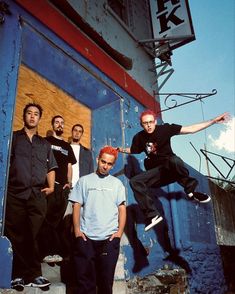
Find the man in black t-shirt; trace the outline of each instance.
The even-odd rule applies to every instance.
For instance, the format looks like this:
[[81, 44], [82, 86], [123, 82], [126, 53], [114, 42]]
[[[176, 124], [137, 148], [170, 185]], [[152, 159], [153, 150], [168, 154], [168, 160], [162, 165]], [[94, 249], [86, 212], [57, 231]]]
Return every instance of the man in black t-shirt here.
[[67, 254], [64, 251], [64, 242], [62, 234], [63, 228], [63, 218], [68, 202], [68, 197], [72, 184], [72, 165], [76, 163], [76, 159], [72, 149], [69, 143], [63, 140], [62, 136], [64, 127], [64, 120], [62, 116], [58, 115], [53, 117], [51, 122], [53, 130], [53, 135], [45, 138], [50, 142], [52, 150], [58, 165], [55, 176], [55, 185], [54, 192], [51, 196], [47, 198], [47, 212], [46, 219], [42, 228], [39, 241], [40, 254], [44, 262], [51, 263], [59, 262], [63, 260], [63, 256]]
[[189, 172], [180, 158], [173, 153], [171, 146], [171, 137], [175, 135], [195, 133], [217, 123], [225, 122], [229, 117], [228, 113], [225, 113], [218, 116], [211, 120], [188, 126], [183, 126], [175, 124], [169, 124], [157, 125], [156, 114], [150, 110], [145, 110], [140, 116], [140, 123], [143, 128], [143, 130], [137, 133], [133, 138], [131, 148], [118, 148], [120, 152], [131, 154], [138, 154], [145, 151], [146, 156], [144, 163], [146, 171], [135, 176], [130, 179], [130, 184], [134, 194], [135, 198], [144, 214], [146, 219], [146, 224], [145, 231], [149, 230], [163, 219], [162, 217], [155, 207], [152, 197], [150, 196], [148, 188], [153, 187], [160, 187], [177, 181], [184, 189], [189, 199], [193, 199], [201, 203], [206, 203], [210, 201], [210, 196], [206, 194], [198, 192], [194, 192], [199, 182], [196, 179], [189, 176]]

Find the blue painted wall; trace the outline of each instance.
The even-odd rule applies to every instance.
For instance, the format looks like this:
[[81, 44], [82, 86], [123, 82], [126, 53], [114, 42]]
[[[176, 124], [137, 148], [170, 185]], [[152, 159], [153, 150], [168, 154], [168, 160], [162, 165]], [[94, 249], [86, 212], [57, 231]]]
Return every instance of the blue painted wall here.
[[5, 199], [7, 178], [8, 152], [11, 138], [12, 120], [14, 109], [17, 82], [17, 78], [19, 62], [21, 40], [21, 33], [18, 20], [15, 16], [16, 12], [14, 8], [11, 9], [12, 15], [4, 17], [6, 20], [4, 24], [0, 26], [0, 129], [0, 203], [0, 287], [8, 287], [11, 279], [10, 274], [11, 270], [12, 254], [10, 243], [7, 238], [3, 237], [4, 225]]
[[[133, 135], [140, 130], [139, 121], [139, 115], [144, 107], [117, 86], [106, 76], [51, 32], [9, 0], [12, 16], [6, 17], [6, 23], [0, 27], [0, 62], [1, 66], [0, 77], [0, 103], [1, 107], [0, 118], [1, 131], [0, 136], [0, 189], [1, 205], [0, 209], [1, 223], [3, 219], [8, 163], [9, 145], [11, 134], [17, 83], [17, 75], [20, 62], [25, 64], [92, 109], [92, 146], [95, 156], [101, 146], [106, 144], [130, 146]], [[213, 214], [211, 204], [201, 205], [190, 202], [186, 199], [181, 187], [175, 184], [156, 190], [151, 190], [156, 200], [156, 204], [165, 216], [165, 223], [145, 234], [144, 229], [143, 217], [135, 201], [128, 182], [129, 178], [143, 169], [143, 156], [125, 156], [120, 156], [113, 173], [122, 178], [127, 188], [128, 220], [126, 228], [126, 234], [130, 243], [123, 248], [126, 259], [125, 269], [127, 279], [132, 278], [136, 275], [142, 276], [151, 273], [167, 264], [176, 267], [183, 267], [190, 271], [189, 278], [191, 293], [205, 293], [222, 294], [225, 290], [225, 284], [221, 259], [215, 236]], [[11, 266], [11, 254], [6, 239], [1, 236], [0, 251], [1, 268], [5, 269], [4, 273], [0, 273], [0, 287], [9, 286]], [[208, 192], [207, 180], [190, 167], [190, 173], [198, 178], [200, 182], [200, 190]], [[18, 19], [19, 13], [24, 21], [19, 23]], [[168, 255], [177, 252], [177, 256]]]
[[[206, 293], [221, 294], [225, 293], [227, 287], [225, 283], [223, 268], [219, 247], [216, 243], [215, 227], [214, 220], [212, 203], [205, 204], [201, 204], [188, 200], [181, 186], [176, 183], [157, 189], [152, 189], [152, 196], [154, 197], [157, 207], [164, 217], [165, 221], [161, 223], [154, 229], [146, 233], [144, 231], [144, 219], [135, 201], [130, 187], [128, 187], [128, 209], [129, 213], [127, 225], [127, 234], [129, 238], [130, 244], [124, 247], [127, 258], [126, 269], [126, 274], [127, 278], [132, 278], [136, 275], [143, 276], [166, 266], [184, 268], [188, 273], [188, 282], [190, 286], [190, 293]], [[134, 99], [127, 100], [124, 104], [125, 146], [129, 147], [134, 134], [140, 130], [139, 121], [139, 115], [143, 109]], [[144, 155], [126, 156], [124, 163], [126, 176], [130, 177], [144, 169], [143, 166]], [[207, 178], [202, 175], [192, 168], [188, 166], [191, 175], [199, 180], [199, 185], [198, 190], [210, 194]], [[150, 252], [147, 257], [145, 248]]]

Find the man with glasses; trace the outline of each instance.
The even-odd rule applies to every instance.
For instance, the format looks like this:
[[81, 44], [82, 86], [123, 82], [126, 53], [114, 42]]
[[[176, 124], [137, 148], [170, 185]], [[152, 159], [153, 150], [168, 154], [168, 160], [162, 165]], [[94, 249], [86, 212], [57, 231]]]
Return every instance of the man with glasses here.
[[206, 203], [210, 201], [210, 196], [206, 194], [194, 191], [198, 184], [197, 180], [189, 175], [189, 172], [184, 163], [181, 159], [173, 153], [170, 140], [172, 136], [183, 134], [191, 134], [202, 130], [214, 124], [226, 122], [229, 118], [229, 114], [225, 113], [218, 116], [211, 120], [199, 123], [189, 126], [183, 126], [175, 124], [169, 124], [157, 125], [156, 114], [150, 110], [146, 110], [140, 114], [140, 125], [142, 126], [143, 130], [137, 133], [133, 138], [132, 144], [130, 148], [117, 148], [121, 152], [131, 154], [138, 154], [145, 151], [146, 156], [144, 163], [146, 171], [135, 176], [130, 179], [130, 184], [134, 194], [135, 198], [144, 214], [146, 219], [145, 231], [147, 231], [164, 219], [162, 217], [155, 207], [154, 202], [149, 192], [149, 188], [152, 187], [157, 188], [177, 181], [183, 187], [185, 192], [190, 200], [195, 200], [201, 203]]

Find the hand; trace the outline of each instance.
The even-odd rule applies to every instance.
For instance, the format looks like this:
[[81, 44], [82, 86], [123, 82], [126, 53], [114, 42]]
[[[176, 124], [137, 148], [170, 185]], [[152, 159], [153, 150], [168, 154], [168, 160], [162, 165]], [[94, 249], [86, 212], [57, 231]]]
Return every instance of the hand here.
[[130, 148], [126, 147], [128, 148], [117, 147], [116, 150], [121, 153], [125, 153], [130, 154]]
[[230, 114], [227, 112], [226, 112], [222, 114], [213, 119], [214, 123], [224, 123], [228, 122], [231, 118]]
[[40, 191], [46, 194], [46, 196], [54, 192], [54, 186], [53, 188], [47, 187], [43, 189]]
[[85, 241], [87, 241], [85, 234], [81, 231], [80, 232], [80, 228], [79, 230], [78, 228], [74, 230], [75, 237], [77, 238], [78, 237], [83, 237], [81, 238]]
[[63, 190], [67, 188], [71, 189], [72, 187], [72, 183], [67, 183], [63, 186]]
[[117, 232], [113, 234], [112, 235], [109, 239], [109, 241], [111, 241], [115, 238], [121, 238], [122, 234], [123, 233]]

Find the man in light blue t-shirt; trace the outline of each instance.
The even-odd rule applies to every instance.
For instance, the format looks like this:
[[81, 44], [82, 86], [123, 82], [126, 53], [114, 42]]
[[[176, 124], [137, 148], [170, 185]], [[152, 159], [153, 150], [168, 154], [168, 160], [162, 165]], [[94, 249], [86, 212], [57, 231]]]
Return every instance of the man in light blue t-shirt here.
[[118, 151], [114, 148], [110, 146], [105, 146], [100, 151], [97, 161], [97, 172], [81, 177], [71, 192], [69, 199], [73, 204], [73, 222], [75, 237], [75, 250], [74, 254], [78, 284], [79, 294], [112, 294], [112, 289], [115, 269], [118, 258], [120, 245], [120, 239], [123, 233], [126, 219], [125, 189], [121, 181], [117, 178], [109, 174], [118, 156]]

